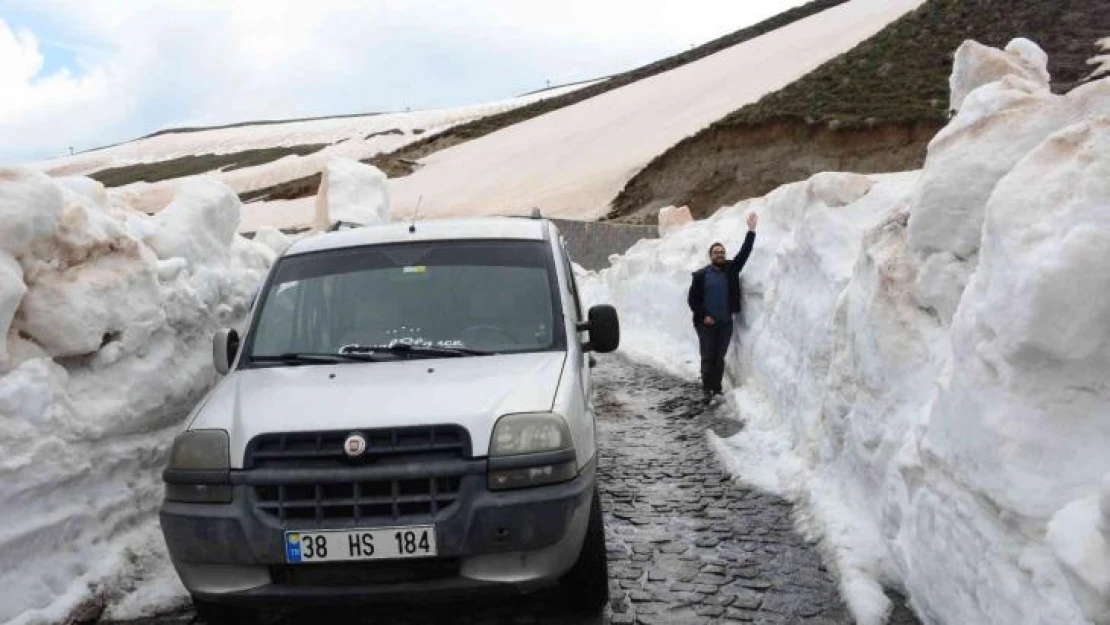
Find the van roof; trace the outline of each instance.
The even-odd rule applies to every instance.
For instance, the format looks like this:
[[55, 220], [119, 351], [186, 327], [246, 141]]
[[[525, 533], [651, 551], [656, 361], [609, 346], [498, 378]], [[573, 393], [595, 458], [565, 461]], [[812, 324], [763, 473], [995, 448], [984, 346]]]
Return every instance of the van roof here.
[[511, 217], [487, 217], [483, 218], [444, 219], [416, 222], [415, 232], [409, 232], [410, 222], [401, 222], [352, 228], [309, 236], [296, 242], [285, 251], [284, 256], [369, 245], [416, 241], [492, 239], [543, 240], [549, 224], [548, 220]]

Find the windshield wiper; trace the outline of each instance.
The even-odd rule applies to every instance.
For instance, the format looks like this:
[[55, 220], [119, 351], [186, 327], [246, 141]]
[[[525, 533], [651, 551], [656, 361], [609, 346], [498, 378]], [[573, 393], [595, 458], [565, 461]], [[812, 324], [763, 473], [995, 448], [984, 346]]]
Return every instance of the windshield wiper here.
[[367, 346], [354, 344], [344, 346], [341, 350], [341, 354], [364, 355], [379, 353], [388, 353], [402, 355], [420, 355], [460, 357], [465, 356], [478, 356], [491, 355], [495, 353], [486, 351], [464, 348], [414, 345], [399, 343], [389, 346]]
[[254, 362], [280, 362], [288, 364], [333, 364], [352, 361], [370, 362], [377, 361], [371, 354], [363, 353], [320, 353], [298, 352], [290, 352], [277, 355], [254, 356], [250, 359]]

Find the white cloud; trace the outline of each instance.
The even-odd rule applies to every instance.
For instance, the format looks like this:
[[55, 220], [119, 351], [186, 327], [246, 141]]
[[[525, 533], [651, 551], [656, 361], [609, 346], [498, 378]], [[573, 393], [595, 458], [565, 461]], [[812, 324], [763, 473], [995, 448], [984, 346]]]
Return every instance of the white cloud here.
[[0, 21], [0, 160], [39, 158], [127, 139], [169, 126], [392, 109], [442, 107], [504, 97], [552, 83], [590, 78], [627, 69], [685, 49], [797, 5], [804, 0], [690, 0], [686, 2], [648, 3], [629, 0], [490, 0], [461, 4], [455, 0], [293, 1], [150, 0], [142, 3], [42, 0], [23, 13], [42, 36], [73, 48], [76, 67], [41, 75], [44, 54], [34, 33]]
[[[39, 42], [33, 33], [25, 29], [13, 29], [0, 18], [0, 100], [0, 147], [0, 159], [6, 150], [19, 152], [21, 144], [62, 146], [73, 139], [72, 132], [76, 128], [112, 123], [118, 119], [117, 112], [99, 107], [109, 92], [109, 78], [103, 68], [94, 68], [81, 76], [73, 76], [67, 68], [45, 75], [41, 74], [44, 61]], [[59, 121], [80, 118], [80, 124], [66, 124]]]
[[17, 82], [26, 80], [37, 74], [43, 63], [43, 59], [38, 50], [38, 43], [33, 34], [26, 31], [14, 32], [5, 25], [0, 25], [0, 57], [4, 62], [0, 64], [0, 86], [8, 86]]

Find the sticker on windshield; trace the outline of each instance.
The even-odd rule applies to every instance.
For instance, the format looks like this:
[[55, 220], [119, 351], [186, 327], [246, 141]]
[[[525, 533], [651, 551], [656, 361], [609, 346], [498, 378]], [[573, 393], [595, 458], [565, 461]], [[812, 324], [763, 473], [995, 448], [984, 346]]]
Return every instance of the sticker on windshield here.
[[436, 347], [459, 348], [465, 347], [464, 341], [458, 340], [432, 340], [417, 336], [408, 336], [404, 337], [390, 339], [383, 347], [392, 348], [398, 345], [406, 345], [416, 347]]

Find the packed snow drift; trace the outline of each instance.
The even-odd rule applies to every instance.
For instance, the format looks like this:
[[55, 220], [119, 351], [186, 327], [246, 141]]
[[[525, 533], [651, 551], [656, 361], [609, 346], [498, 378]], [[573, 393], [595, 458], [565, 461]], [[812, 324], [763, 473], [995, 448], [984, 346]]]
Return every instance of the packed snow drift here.
[[390, 219], [389, 210], [389, 197], [385, 174], [375, 167], [350, 159], [334, 159], [328, 163], [323, 172], [320, 188], [315, 200], [316, 215], [314, 226], [318, 231], [326, 231], [338, 224], [372, 225], [388, 223]]
[[685, 301], [691, 271], [706, 263], [709, 243], [722, 240], [734, 254], [744, 235], [747, 212], [761, 216], [754, 252], [743, 274], [744, 307], [727, 365], [735, 388], [729, 394], [746, 426], [736, 437], [711, 441], [738, 477], [784, 494], [799, 503], [799, 525], [822, 544], [851, 610], [863, 625], [882, 623], [891, 609], [882, 587], [902, 588], [924, 622], [945, 624], [1110, 623], [1110, 273], [1110, 78], [1088, 83], [1061, 97], [1048, 91], [1045, 54], [1021, 39], [999, 52], [970, 42], [958, 51], [953, 76], [953, 103], [958, 113], [931, 143], [923, 171], [881, 175], [825, 173], [720, 211], [653, 241], [642, 241], [600, 274], [580, 273], [586, 299], [613, 302], [621, 312], [625, 352], [694, 377], [698, 369], [697, 344]]
[[[160, 476], [170, 442], [194, 404], [217, 379], [211, 361], [211, 339], [216, 328], [242, 324], [255, 292], [275, 256], [274, 248], [237, 236], [240, 206], [235, 193], [213, 179], [183, 183], [175, 199], [153, 218], [110, 199], [101, 185], [87, 178], [52, 178], [29, 169], [0, 168], [0, 502], [0, 623], [60, 623], [80, 605], [94, 611], [107, 604], [110, 615], [128, 618], [151, 606], [181, 601], [184, 593], [168, 563], [154, 516], [163, 491]], [[280, 232], [268, 232], [258, 238], [275, 246], [287, 245]]]

